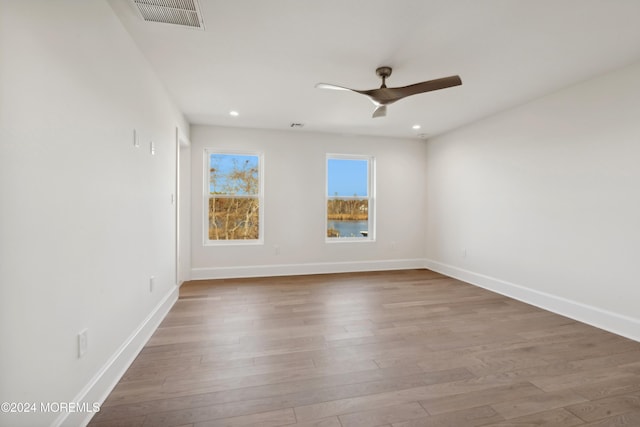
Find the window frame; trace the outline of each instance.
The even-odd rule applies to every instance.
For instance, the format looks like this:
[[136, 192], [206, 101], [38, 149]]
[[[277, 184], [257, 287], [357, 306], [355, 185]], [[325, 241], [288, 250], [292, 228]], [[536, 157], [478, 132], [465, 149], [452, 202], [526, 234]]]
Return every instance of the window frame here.
[[[324, 215], [324, 229], [325, 243], [350, 243], [359, 242], [368, 243], [376, 241], [376, 203], [375, 166], [376, 164], [374, 155], [332, 153], [327, 153], [325, 159], [325, 192]], [[358, 237], [328, 237], [327, 234], [329, 220], [328, 217], [328, 202], [332, 199], [343, 199], [368, 200], [368, 216], [367, 220], [368, 232], [368, 236]], [[329, 195], [329, 162], [331, 159], [342, 160], [367, 160], [367, 197], [355, 196], [333, 196]]]
[[[204, 149], [203, 164], [203, 204], [202, 208], [203, 222], [203, 246], [223, 246], [246, 245], [264, 245], [264, 153], [256, 151], [230, 150], [207, 147]], [[209, 180], [210, 158], [212, 154], [246, 156], [254, 156], [258, 158], [258, 174], [259, 178], [258, 193], [257, 197], [259, 205], [258, 212], [258, 239], [254, 239], [214, 240], [209, 239], [209, 215], [208, 217], [209, 201], [212, 197], [209, 191]], [[253, 198], [257, 196], [229, 195], [219, 195], [218, 198], [236, 198], [240, 197]]]

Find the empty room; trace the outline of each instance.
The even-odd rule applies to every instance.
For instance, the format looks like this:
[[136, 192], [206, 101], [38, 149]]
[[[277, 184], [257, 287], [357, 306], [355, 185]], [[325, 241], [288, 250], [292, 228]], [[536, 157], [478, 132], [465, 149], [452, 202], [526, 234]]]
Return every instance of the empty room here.
[[640, 426], [640, 2], [636, 0], [235, 0], [0, 0], [0, 426], [186, 427], [239, 426], [301, 427]]

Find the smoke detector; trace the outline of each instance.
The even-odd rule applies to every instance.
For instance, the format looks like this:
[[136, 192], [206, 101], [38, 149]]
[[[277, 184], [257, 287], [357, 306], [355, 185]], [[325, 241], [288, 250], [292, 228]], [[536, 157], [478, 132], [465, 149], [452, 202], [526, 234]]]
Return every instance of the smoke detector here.
[[148, 22], [162, 23], [204, 30], [204, 24], [200, 10], [198, 0], [132, 0], [133, 3], [141, 18]]

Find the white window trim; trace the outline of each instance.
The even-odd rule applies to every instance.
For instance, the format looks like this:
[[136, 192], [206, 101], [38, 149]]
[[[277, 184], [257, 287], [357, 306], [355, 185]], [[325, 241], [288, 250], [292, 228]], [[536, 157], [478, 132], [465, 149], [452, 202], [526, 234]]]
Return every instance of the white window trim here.
[[[264, 156], [263, 152], [217, 149], [209, 147], [204, 149], [203, 162], [203, 205], [201, 210], [203, 218], [203, 230], [202, 234], [203, 240], [203, 246], [223, 246], [246, 245], [264, 245]], [[210, 195], [209, 192], [209, 179], [210, 155], [215, 154], [249, 156], [258, 156], [259, 178], [259, 193], [258, 197], [259, 201], [259, 238], [252, 240], [209, 240], [208, 235], [209, 226], [208, 219], [208, 208]], [[233, 197], [253, 197], [251, 196], [243, 196], [239, 195]]]
[[[371, 155], [331, 153], [327, 153], [325, 160], [325, 191], [324, 214], [324, 229], [325, 243], [353, 243], [357, 242], [362, 243], [370, 243], [376, 241], [376, 190], [375, 157]], [[369, 235], [366, 237], [327, 237], [328, 221], [328, 200], [335, 198], [329, 195], [328, 184], [329, 171], [328, 169], [329, 159], [360, 160], [367, 160], [368, 195], [368, 197], [355, 197], [341, 196], [340, 199], [357, 199], [359, 200], [368, 199], [368, 225]]]

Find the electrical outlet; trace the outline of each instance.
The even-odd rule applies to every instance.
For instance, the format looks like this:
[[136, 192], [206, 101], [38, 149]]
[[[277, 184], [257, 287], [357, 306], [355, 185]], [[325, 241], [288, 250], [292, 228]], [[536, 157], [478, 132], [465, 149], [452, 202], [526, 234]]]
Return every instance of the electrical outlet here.
[[155, 155], [155, 145], [153, 141], [151, 141], [150, 144], [150, 153], [151, 155]]
[[78, 351], [78, 358], [82, 358], [87, 351], [88, 347], [88, 331], [89, 330], [85, 329], [78, 333], [77, 339]]
[[274, 245], [274, 251], [275, 255], [279, 255], [280, 253], [280, 246], [278, 245]]
[[151, 294], [154, 290], [155, 284], [155, 277], [153, 276], [151, 276], [149, 280], [149, 290]]
[[134, 129], [133, 132], [133, 145], [135, 148], [139, 148], [140, 147], [140, 143], [138, 137], [136, 129]]
[[464, 248], [462, 250], [462, 257], [465, 258], [467, 257], [467, 250], [468, 249]]

